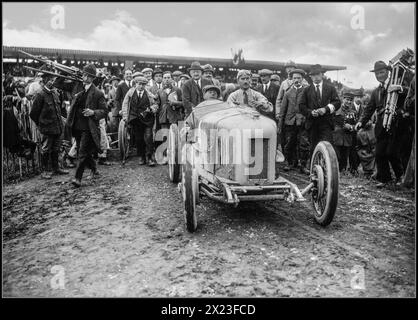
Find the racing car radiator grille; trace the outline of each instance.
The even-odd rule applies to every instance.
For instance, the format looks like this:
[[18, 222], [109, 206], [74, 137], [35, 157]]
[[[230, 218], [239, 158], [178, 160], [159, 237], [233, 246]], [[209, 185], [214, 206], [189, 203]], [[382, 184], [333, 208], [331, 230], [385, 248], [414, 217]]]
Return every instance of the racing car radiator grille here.
[[[265, 139], [260, 138], [256, 139], [252, 138], [250, 142], [251, 158], [256, 160], [249, 165], [250, 170], [249, 179], [268, 179], [268, 159], [269, 139], [263, 138]], [[260, 144], [262, 144], [262, 158], [261, 155], [261, 148]]]

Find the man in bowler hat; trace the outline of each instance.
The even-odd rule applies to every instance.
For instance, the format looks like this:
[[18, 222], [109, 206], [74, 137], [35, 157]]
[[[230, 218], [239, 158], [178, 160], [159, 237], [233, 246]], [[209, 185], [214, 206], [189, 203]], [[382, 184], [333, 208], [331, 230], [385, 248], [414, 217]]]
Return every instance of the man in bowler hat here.
[[400, 157], [400, 149], [401, 141], [399, 140], [400, 128], [398, 125], [399, 118], [395, 117], [389, 132], [383, 126], [383, 121], [387, 95], [392, 92], [397, 91], [399, 95], [397, 103], [399, 114], [401, 113], [408, 89], [398, 85], [390, 85], [390, 72], [391, 68], [383, 61], [377, 61], [374, 65], [374, 69], [370, 71], [374, 73], [376, 78], [380, 85], [372, 91], [370, 100], [365, 108], [361, 117], [355, 128], [357, 130], [365, 126], [375, 112], [377, 113], [377, 117], [375, 126], [376, 146], [376, 151], [375, 158], [377, 170], [376, 180], [377, 180], [376, 188], [382, 188], [392, 180], [390, 169], [391, 165], [395, 175], [395, 183], [401, 186], [403, 170]]
[[340, 108], [341, 102], [339, 98], [335, 87], [330, 84], [323, 81], [325, 70], [318, 64], [313, 66], [312, 66], [309, 74], [313, 82], [309, 87], [304, 89], [300, 104], [300, 110], [306, 119], [306, 129], [308, 130], [310, 138], [310, 154], [311, 156], [317, 144], [321, 141], [327, 141], [333, 143], [334, 120], [333, 117], [334, 113]]
[[192, 78], [183, 85], [182, 90], [183, 103], [185, 110], [185, 115], [186, 117], [192, 112], [193, 108], [203, 101], [203, 93], [202, 89], [207, 85], [213, 85], [213, 82], [206, 79], [202, 78], [203, 69], [200, 64], [198, 61], [192, 63], [189, 69], [190, 74]]

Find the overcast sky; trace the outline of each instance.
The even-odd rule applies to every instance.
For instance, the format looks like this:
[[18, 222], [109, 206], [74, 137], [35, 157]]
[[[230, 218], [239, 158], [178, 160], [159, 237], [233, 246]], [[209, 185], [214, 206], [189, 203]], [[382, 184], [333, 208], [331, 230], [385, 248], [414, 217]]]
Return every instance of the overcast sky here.
[[[377, 85], [374, 76], [370, 71], [376, 60], [388, 61], [402, 49], [409, 47], [415, 51], [415, 3], [407, 3], [234, 3], [82, 3], [3, 3], [3, 45], [112, 51], [149, 54], [231, 58], [231, 47], [235, 50], [242, 48], [244, 59], [282, 61], [293, 60], [297, 63], [344, 65], [348, 70], [338, 72], [338, 80], [349, 86], [371, 88]], [[51, 24], [51, 7], [57, 4], [63, 6], [65, 12], [64, 29], [52, 29]], [[364, 28], [361, 28], [361, 10], [356, 5], [364, 8]], [[328, 76], [337, 80], [337, 72], [328, 72]]]

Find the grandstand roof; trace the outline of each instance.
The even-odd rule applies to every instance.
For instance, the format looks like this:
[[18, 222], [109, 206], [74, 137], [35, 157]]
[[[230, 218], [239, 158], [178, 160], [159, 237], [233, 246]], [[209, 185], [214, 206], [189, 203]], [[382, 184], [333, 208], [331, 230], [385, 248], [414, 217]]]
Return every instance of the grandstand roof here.
[[[198, 61], [204, 64], [208, 63], [218, 67], [229, 68], [236, 68], [259, 69], [265, 68], [284, 69], [285, 62], [254, 60], [245, 60], [244, 64], [238, 66], [233, 64], [232, 59], [201, 57], [168, 56], [164, 55], [154, 55], [135, 53], [126, 53], [101, 51], [79, 50], [51, 48], [21, 47], [3, 46], [3, 58], [26, 58], [25, 54], [19, 53], [19, 49], [32, 54], [45, 56], [54, 59], [99, 60], [114, 62], [137, 61], [148, 63], [154, 63], [159, 65], [168, 64], [180, 64], [189, 65], [194, 61]], [[329, 71], [342, 70], [346, 70], [346, 66], [322, 65], [325, 70]], [[296, 63], [298, 67], [307, 70], [314, 64], [319, 63], [316, 61], [311, 64]]]

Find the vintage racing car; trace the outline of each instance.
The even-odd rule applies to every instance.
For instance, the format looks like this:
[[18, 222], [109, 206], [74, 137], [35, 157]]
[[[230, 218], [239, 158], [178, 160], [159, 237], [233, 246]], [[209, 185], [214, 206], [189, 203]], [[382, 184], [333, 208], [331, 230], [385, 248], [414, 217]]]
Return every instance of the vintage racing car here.
[[286, 200], [290, 202], [308, 200], [304, 197], [310, 194], [314, 208], [314, 215], [316, 222], [323, 226], [330, 224], [333, 219], [338, 203], [339, 169], [336, 154], [330, 143], [323, 141], [317, 144], [311, 159], [309, 184], [302, 189], [276, 173], [276, 149], [277, 129], [274, 121], [249, 107], [231, 106], [224, 102], [215, 100], [200, 102], [183, 124], [172, 124], [169, 131], [167, 152], [170, 181], [177, 183], [182, 194], [184, 203], [184, 212], [187, 230], [192, 233], [197, 227], [197, 207], [200, 196], [204, 195], [211, 199], [235, 206], [244, 201]]

